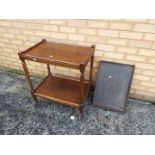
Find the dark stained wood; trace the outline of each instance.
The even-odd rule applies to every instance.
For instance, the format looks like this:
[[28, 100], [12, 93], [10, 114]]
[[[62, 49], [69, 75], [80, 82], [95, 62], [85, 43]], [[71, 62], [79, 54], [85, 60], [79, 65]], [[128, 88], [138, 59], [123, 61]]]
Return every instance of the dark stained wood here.
[[[26, 77], [27, 80], [30, 88], [31, 94], [35, 101], [37, 101], [36, 96], [34, 94], [34, 90], [32, 82], [28, 71], [27, 66], [24, 60], [21, 59], [22, 64]], [[19, 55], [20, 55], [20, 54], [19, 53]]]
[[[31, 94], [35, 100], [37, 96], [41, 97], [55, 101], [78, 108], [80, 109], [80, 113], [82, 114], [84, 105], [83, 104], [88, 94], [90, 89], [90, 85], [92, 81], [93, 59], [94, 58], [95, 46], [87, 47], [71, 45], [48, 42], [44, 39], [42, 41], [36, 44], [28, 49], [24, 51], [19, 53], [19, 57], [22, 62], [22, 64], [28, 83], [31, 90]], [[48, 76], [39, 84], [37, 88], [34, 89], [32, 84], [28, 70], [26, 65], [25, 60], [29, 60], [47, 64]], [[51, 76], [53, 75], [52, 74], [50, 70], [50, 64], [59, 65], [59, 66], [68, 67], [76, 69], [79, 69], [81, 74], [80, 77], [80, 81]], [[86, 66], [88, 63], [91, 58], [90, 69], [90, 78], [87, 82], [84, 78], [84, 74]]]
[[92, 82], [92, 77], [93, 67], [92, 69], [93, 64], [94, 56], [91, 57], [90, 66], [90, 70], [89, 77], [91, 84]]
[[99, 71], [96, 83], [96, 87], [94, 96], [94, 100], [93, 104], [97, 106], [102, 107], [105, 109], [118, 111], [123, 112], [125, 112], [128, 100], [128, 96], [130, 88], [134, 70], [134, 65], [130, 65], [117, 63], [102, 61], [100, 63]]
[[[80, 81], [73, 80], [71, 79], [67, 79], [60, 77], [51, 76], [47, 76], [43, 81], [41, 85], [35, 89], [34, 95], [42, 97], [49, 99], [72, 106], [79, 108], [81, 103], [81, 99], [79, 93], [80, 85]], [[89, 84], [87, 83], [85, 83], [84, 95], [83, 102], [86, 98], [89, 90]]]
[[23, 54], [32, 49], [40, 45], [41, 44], [46, 42], [46, 40], [44, 38], [43, 40], [36, 44], [32, 46], [26, 50], [20, 52], [20, 54]]
[[50, 67], [48, 63], [47, 65], [48, 75], [51, 76], [52, 76], [50, 69]]
[[87, 64], [91, 56], [93, 55], [94, 51], [91, 47], [84, 47], [80, 46], [70, 45], [55, 43], [44, 41], [35, 46], [35, 48], [31, 48], [27, 50], [22, 53], [22, 57], [29, 59], [33, 61], [37, 61], [43, 63], [47, 62], [50, 64], [60, 65], [62, 66], [78, 68], [80, 67], [80, 64]]
[[35, 91], [33, 89], [33, 85], [28, 71], [27, 66], [24, 60], [22, 60], [22, 64], [26, 77], [27, 80], [31, 91], [31, 92]]
[[81, 63], [80, 70], [80, 74], [81, 72], [80, 79], [80, 102], [81, 100], [80, 110], [81, 116], [83, 113], [83, 104], [84, 96], [85, 92], [84, 94], [85, 87], [84, 82], [84, 76], [85, 66], [82, 64]]
[[[91, 56], [90, 65], [90, 75], [89, 73], [90, 78], [89, 78], [92, 85], [92, 77], [93, 69], [94, 55]], [[91, 47], [95, 52], [95, 45], [92, 45]]]

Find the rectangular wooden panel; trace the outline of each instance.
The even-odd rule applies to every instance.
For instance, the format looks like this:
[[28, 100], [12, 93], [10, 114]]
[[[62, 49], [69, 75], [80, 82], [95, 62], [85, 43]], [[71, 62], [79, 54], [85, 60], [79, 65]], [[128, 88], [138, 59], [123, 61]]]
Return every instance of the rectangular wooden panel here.
[[124, 64], [101, 61], [100, 64], [99, 71], [96, 83], [96, 87], [95, 91], [94, 100], [93, 104], [97, 106], [98, 106], [102, 107], [106, 109], [119, 111], [121, 112], [125, 112], [129, 92], [133, 74], [134, 70], [134, 66], [132, 65], [128, 65]]
[[[81, 103], [80, 96], [80, 81], [73, 80], [71, 79], [67, 79], [59, 77], [53, 76], [47, 76], [43, 81], [35, 90], [35, 95], [38, 96], [49, 99], [66, 104], [77, 107], [79, 107]], [[85, 83], [84, 98], [85, 99], [86, 99], [89, 89], [89, 85], [86, 81]]]
[[79, 64], [87, 64], [90, 58], [93, 54], [94, 53], [94, 49], [92, 47], [88, 47], [80, 46], [70, 45], [59, 43], [49, 42], [45, 40], [30, 48], [23, 52], [22, 55], [25, 59], [29, 59], [34, 61], [52, 63], [57, 64], [72, 65], [78, 67], [81, 65]]

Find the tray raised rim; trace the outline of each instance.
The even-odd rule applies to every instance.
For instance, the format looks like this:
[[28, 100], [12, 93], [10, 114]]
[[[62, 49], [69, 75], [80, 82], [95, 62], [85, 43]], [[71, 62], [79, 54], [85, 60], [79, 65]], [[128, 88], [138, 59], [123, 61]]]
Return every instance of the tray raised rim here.
[[[129, 64], [125, 64], [121, 63], [113, 62], [102, 60], [100, 62], [99, 69], [96, 80], [94, 96], [93, 103], [94, 106], [102, 108], [106, 110], [115, 111], [125, 113], [128, 102], [128, 100], [129, 92], [131, 87], [132, 79], [134, 73], [135, 67], [135, 65]], [[127, 89], [129, 91], [126, 93], [125, 100], [125, 104], [123, 109], [121, 110], [120, 110], [113, 108], [105, 106], [98, 105], [96, 104], [97, 105], [94, 104], [95, 100], [95, 96], [97, 92], [96, 87], [98, 85], [100, 73], [101, 71], [101, 67], [102, 63], [105, 63], [103, 62], [107, 63], [119, 65], [122, 65], [131, 67], [132, 69], [130, 80], [129, 82], [130, 82]]]
[[[72, 67], [79, 68], [81, 64], [82, 65], [87, 65], [88, 62], [90, 58], [94, 53], [95, 51], [95, 47], [94, 45], [90, 46], [83, 46], [68, 44], [53, 42], [46, 41], [44, 38], [43, 40], [34, 45], [27, 49], [23, 51], [19, 52], [19, 56], [24, 59], [38, 62], [52, 64], [62, 65], [63, 67], [63, 65], [67, 67], [70, 67], [68, 66]], [[66, 61], [61, 61], [57, 59], [52, 59], [48, 58], [38, 57], [27, 54], [29, 51], [37, 47], [42, 44], [44, 43], [52, 43], [56, 44], [60, 45], [59, 44], [67, 46], [73, 46], [77, 47], [90, 48], [90, 53], [83, 63], [81, 60], [81, 63], [74, 63]]]

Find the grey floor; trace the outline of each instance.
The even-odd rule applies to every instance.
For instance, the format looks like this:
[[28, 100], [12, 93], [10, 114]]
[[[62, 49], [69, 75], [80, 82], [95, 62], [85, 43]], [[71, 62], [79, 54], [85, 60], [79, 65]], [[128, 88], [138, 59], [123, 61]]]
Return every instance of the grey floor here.
[[[112, 112], [97, 108], [92, 105], [92, 95], [90, 94], [86, 104], [85, 110], [85, 114], [83, 119], [78, 119], [79, 114], [78, 110], [66, 106], [42, 99], [39, 99], [39, 103], [35, 107], [35, 103], [29, 93], [29, 89], [24, 76], [6, 72], [0, 70], [0, 135], [7, 134], [22, 134], [26, 135], [31, 134], [48, 134], [53, 135], [57, 134], [62, 135], [67, 134], [71, 135], [78, 134], [85, 134], [89, 135], [93, 134], [102, 135], [116, 134], [114, 135], [122, 134], [155, 134], [155, 105], [149, 103], [136, 100], [132, 99], [129, 100], [129, 104], [127, 108], [127, 113], [123, 114], [115, 112]], [[39, 79], [32, 79], [35, 84], [39, 83]], [[75, 116], [72, 121], [71, 116]]]

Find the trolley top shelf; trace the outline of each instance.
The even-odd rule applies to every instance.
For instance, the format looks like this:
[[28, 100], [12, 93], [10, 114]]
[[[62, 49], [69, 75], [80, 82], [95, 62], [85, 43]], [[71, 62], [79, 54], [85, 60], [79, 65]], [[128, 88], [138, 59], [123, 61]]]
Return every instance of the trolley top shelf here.
[[68, 67], [79, 68], [81, 64], [86, 66], [91, 56], [94, 54], [95, 50], [95, 46], [93, 45], [89, 47], [79, 46], [74, 45], [70, 45], [58, 43], [49, 42], [44, 39], [42, 41], [36, 44], [28, 49], [24, 51], [19, 53], [19, 57], [22, 59], [26, 59], [43, 63], [59, 65]]

